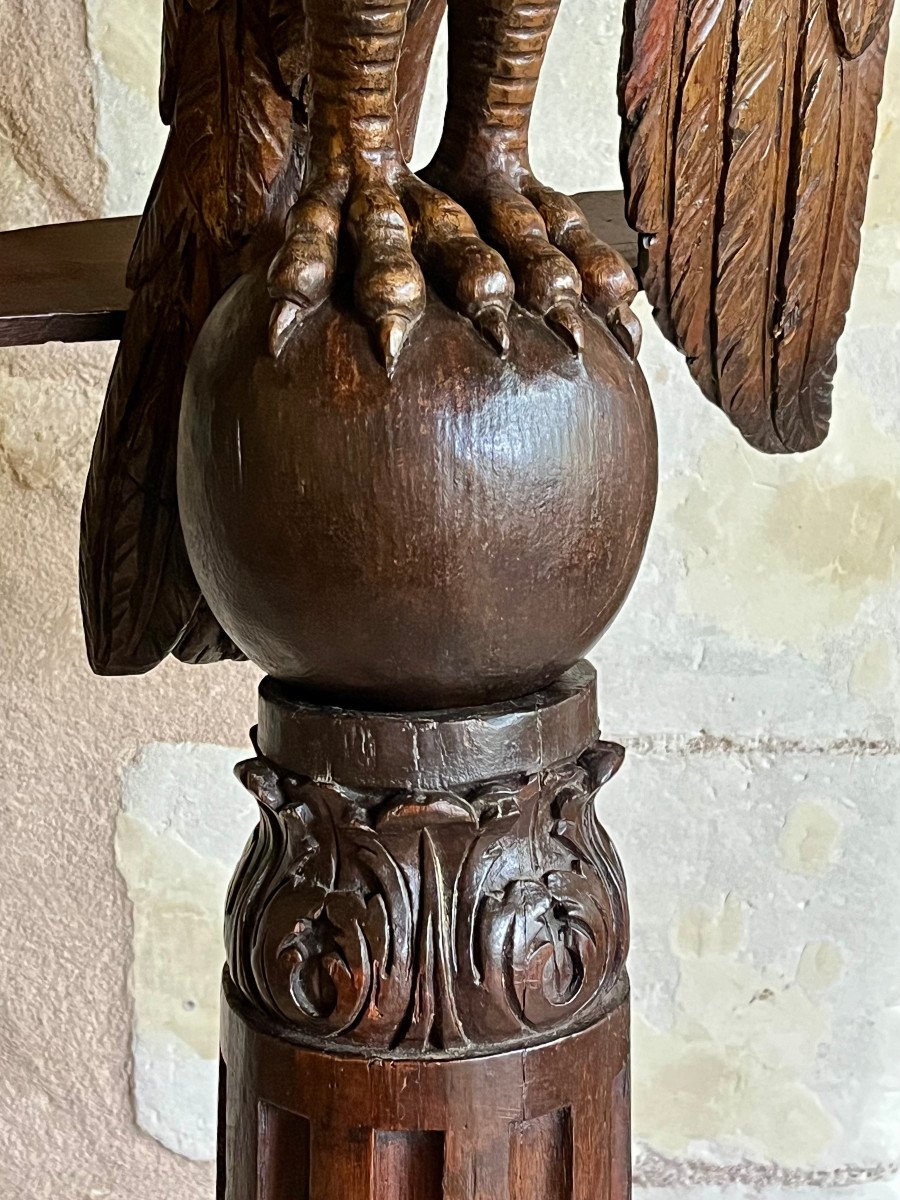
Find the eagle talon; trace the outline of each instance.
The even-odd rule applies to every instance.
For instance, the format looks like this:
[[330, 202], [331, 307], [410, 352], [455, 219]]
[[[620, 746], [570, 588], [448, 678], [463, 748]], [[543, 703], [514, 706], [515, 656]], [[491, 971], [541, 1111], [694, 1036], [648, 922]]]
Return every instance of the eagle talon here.
[[301, 313], [300, 308], [293, 301], [285, 299], [276, 302], [273, 308], [269, 324], [269, 335], [268, 339], [270, 355], [277, 359], [285, 348], [292, 332], [300, 317]]
[[508, 322], [506, 315], [500, 307], [491, 304], [472, 316], [473, 323], [480, 333], [497, 351], [501, 358], [507, 358], [510, 347], [510, 338]]
[[609, 313], [607, 319], [607, 325], [614, 336], [632, 360], [636, 360], [639, 354], [642, 342], [642, 327], [637, 317], [628, 304], [621, 304]]
[[414, 323], [401, 315], [396, 313], [389, 313], [378, 322], [378, 339], [382, 358], [388, 378], [392, 379], [403, 348]]
[[545, 320], [548, 325], [566, 344], [570, 350], [576, 357], [580, 357], [584, 346], [584, 330], [583, 323], [576, 309], [575, 304], [569, 301], [564, 301], [553, 307], [545, 316]]

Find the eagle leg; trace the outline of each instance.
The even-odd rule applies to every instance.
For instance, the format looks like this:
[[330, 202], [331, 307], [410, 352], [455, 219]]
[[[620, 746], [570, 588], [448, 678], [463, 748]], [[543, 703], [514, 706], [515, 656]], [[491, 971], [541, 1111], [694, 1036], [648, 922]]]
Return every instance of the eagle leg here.
[[635, 277], [622, 257], [593, 234], [582, 211], [574, 201], [537, 181], [529, 162], [529, 127], [536, 88], [561, 0], [449, 0], [450, 61], [447, 116], [440, 147], [422, 176], [466, 207], [487, 242], [502, 254], [514, 277], [518, 301], [545, 320], [578, 353], [582, 339], [581, 300], [604, 319], [632, 357], [638, 353], [641, 329], [629, 306], [637, 291]]
[[[308, 96], [309, 132], [308, 165], [302, 191], [289, 217], [286, 238], [272, 265], [268, 282], [274, 301], [269, 345], [278, 356], [296, 329], [332, 290], [345, 246], [351, 251], [354, 303], [371, 330], [388, 374], [393, 370], [410, 333], [424, 312], [428, 284], [474, 324], [501, 354], [509, 347], [506, 319], [514, 297], [513, 279], [500, 254], [482, 241], [469, 214], [448, 195], [424, 183], [409, 170], [404, 153], [403, 102], [398, 119], [398, 78], [405, 47], [408, 52], [411, 0], [309, 0], [306, 7], [309, 66]], [[412, 10], [432, 30], [437, 22], [427, 20], [421, 3]]]

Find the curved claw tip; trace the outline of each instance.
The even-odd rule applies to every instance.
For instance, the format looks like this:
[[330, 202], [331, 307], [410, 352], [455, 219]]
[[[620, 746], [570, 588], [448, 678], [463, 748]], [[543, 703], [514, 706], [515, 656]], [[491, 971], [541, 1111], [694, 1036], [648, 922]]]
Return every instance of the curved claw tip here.
[[584, 326], [574, 304], [570, 302], [565, 302], [555, 306], [546, 315], [545, 319], [547, 323], [567, 345], [573, 354], [580, 356], [584, 346]]
[[642, 340], [642, 327], [639, 320], [627, 303], [623, 303], [610, 312], [607, 319], [608, 326], [615, 337], [632, 360], [636, 360], [640, 351]]
[[475, 315], [473, 319], [477, 329], [497, 350], [502, 358], [507, 357], [510, 347], [510, 339], [509, 328], [506, 315], [500, 307], [490, 306]]
[[284, 299], [276, 302], [271, 315], [269, 326], [269, 349], [273, 357], [277, 358], [283, 350], [289, 338], [290, 334], [300, 315], [300, 311], [297, 305], [290, 300]]
[[399, 357], [407, 338], [410, 328], [410, 322], [405, 318], [397, 314], [390, 314], [380, 320], [378, 324], [378, 335], [382, 356], [389, 380], [393, 376]]

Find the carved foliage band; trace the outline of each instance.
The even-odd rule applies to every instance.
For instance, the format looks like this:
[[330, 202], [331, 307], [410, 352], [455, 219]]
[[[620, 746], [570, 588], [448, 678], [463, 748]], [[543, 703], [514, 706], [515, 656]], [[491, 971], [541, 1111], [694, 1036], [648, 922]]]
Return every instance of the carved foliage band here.
[[462, 794], [361, 792], [289, 776], [261, 757], [241, 765], [240, 777], [259, 802], [262, 817], [232, 883], [227, 905], [226, 930], [230, 975], [250, 1002], [311, 1040], [337, 1040], [362, 1047], [423, 1052], [517, 1044], [574, 1029], [596, 1018], [624, 966], [629, 936], [624, 877], [615, 851], [595, 815], [593, 796], [621, 765], [622, 749], [599, 741], [580, 756], [535, 776], [486, 783]]

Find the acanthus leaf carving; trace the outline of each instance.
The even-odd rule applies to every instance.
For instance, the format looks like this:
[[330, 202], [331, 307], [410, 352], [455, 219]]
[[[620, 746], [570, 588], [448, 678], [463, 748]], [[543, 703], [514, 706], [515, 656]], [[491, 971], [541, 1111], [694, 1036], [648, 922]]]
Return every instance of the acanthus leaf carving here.
[[261, 819], [231, 887], [227, 909], [228, 956], [234, 982], [255, 1006], [305, 1039], [399, 1052], [435, 1053], [516, 1044], [556, 1034], [595, 1019], [624, 967], [629, 932], [622, 866], [594, 811], [594, 796], [621, 763], [622, 748], [598, 741], [577, 758], [534, 776], [494, 781], [457, 793], [362, 792], [291, 777], [261, 758], [243, 765], [239, 774], [260, 803]]

